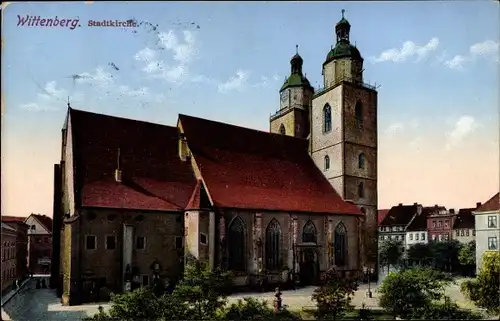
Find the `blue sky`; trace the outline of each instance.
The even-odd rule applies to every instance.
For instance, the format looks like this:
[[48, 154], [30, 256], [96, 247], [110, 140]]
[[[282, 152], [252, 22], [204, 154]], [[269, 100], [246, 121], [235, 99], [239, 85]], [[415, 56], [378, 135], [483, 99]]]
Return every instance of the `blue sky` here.
[[[279, 103], [278, 90], [289, 71], [289, 61], [298, 43], [305, 71], [314, 88], [321, 86], [321, 66], [335, 39], [333, 30], [343, 8], [352, 26], [351, 35], [365, 60], [364, 82], [379, 83], [379, 202], [383, 208], [403, 201], [441, 203], [447, 207], [466, 206], [486, 199], [498, 189], [498, 147], [499, 65], [498, 61], [499, 5], [494, 1], [407, 2], [322, 2], [118, 3], [29, 3], [11, 4], [3, 10], [2, 92], [3, 96], [2, 171], [3, 214], [25, 215], [27, 211], [51, 213], [52, 165], [59, 160], [60, 132], [66, 110], [66, 98], [69, 94], [72, 107], [108, 114], [175, 125], [177, 113], [184, 113], [264, 130], [269, 128], [268, 115], [277, 110]], [[79, 19], [80, 28], [18, 26], [18, 15], [65, 19]], [[134, 20], [140, 25], [135, 28], [87, 27], [88, 20]], [[17, 200], [28, 196], [34, 201], [25, 205]], [[482, 187], [474, 188], [467, 183], [471, 178]], [[72, 80], [71, 75], [79, 75], [80, 79]]]

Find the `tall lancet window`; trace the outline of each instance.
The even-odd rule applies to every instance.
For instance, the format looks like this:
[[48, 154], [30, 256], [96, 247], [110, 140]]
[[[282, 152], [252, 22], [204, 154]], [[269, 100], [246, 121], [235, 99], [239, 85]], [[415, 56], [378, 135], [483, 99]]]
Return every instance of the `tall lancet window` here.
[[281, 229], [279, 223], [275, 218], [269, 224], [266, 229], [265, 249], [266, 267], [269, 270], [276, 270], [280, 268], [281, 246]]
[[323, 132], [326, 133], [332, 130], [332, 121], [331, 108], [329, 104], [326, 104], [323, 109]]
[[228, 228], [228, 237], [229, 255], [228, 260], [229, 270], [240, 271], [245, 271], [245, 227], [244, 223], [241, 218], [237, 215], [231, 222]]
[[305, 243], [317, 243], [317, 231], [315, 226], [313, 222], [309, 220], [304, 226], [302, 234], [302, 242]]
[[341, 221], [337, 226], [335, 230], [334, 240], [335, 260], [335, 265], [339, 267], [344, 267], [347, 263], [347, 231], [345, 226]]

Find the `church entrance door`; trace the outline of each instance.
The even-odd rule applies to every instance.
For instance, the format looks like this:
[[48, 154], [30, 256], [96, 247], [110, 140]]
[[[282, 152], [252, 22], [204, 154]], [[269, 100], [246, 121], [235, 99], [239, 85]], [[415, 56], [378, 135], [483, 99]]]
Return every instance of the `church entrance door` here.
[[312, 285], [316, 284], [317, 280], [318, 273], [317, 254], [315, 250], [311, 248], [306, 248], [302, 250], [300, 270], [300, 280], [303, 285]]

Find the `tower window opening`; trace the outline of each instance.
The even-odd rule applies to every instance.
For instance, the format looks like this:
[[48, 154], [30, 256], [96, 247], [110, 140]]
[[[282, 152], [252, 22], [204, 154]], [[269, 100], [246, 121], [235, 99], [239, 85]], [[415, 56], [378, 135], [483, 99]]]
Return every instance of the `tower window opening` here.
[[324, 169], [325, 171], [329, 170], [330, 166], [330, 159], [328, 155], [327, 154], [324, 158]]
[[364, 186], [363, 182], [360, 182], [358, 186], [358, 196], [359, 198], [363, 198], [365, 195]]
[[323, 132], [326, 133], [332, 130], [332, 125], [331, 120], [332, 122], [331, 108], [329, 104], [326, 104], [323, 109]]
[[365, 169], [365, 165], [366, 159], [364, 153], [360, 153], [362, 154], [359, 154], [358, 159], [358, 168], [361, 169]]
[[279, 133], [283, 135], [286, 135], [286, 130], [283, 124], [281, 124], [279, 129]]

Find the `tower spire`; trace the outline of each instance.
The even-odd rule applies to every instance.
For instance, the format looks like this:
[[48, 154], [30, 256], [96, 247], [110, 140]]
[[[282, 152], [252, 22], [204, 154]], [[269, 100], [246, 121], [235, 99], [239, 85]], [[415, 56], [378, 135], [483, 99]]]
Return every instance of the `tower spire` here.
[[344, 16], [345, 10], [343, 9], [341, 10], [342, 18], [344, 18]]
[[296, 44], [296, 53], [298, 56], [298, 44]]
[[67, 102], [67, 107], [70, 108], [71, 108], [70, 103], [70, 98], [68, 95]]

